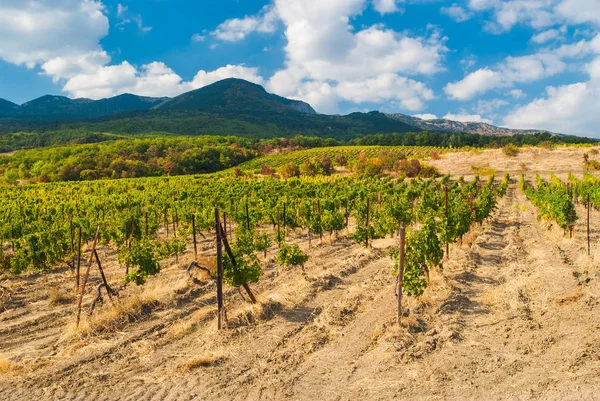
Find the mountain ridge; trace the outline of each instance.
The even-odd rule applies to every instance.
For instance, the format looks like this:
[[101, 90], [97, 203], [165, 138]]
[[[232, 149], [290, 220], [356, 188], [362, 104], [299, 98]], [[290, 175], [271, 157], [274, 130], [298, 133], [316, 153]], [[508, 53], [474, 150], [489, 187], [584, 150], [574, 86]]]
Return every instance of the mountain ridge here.
[[484, 135], [511, 136], [521, 134], [531, 134], [544, 132], [548, 132], [554, 135], [561, 135], [544, 130], [528, 129], [514, 129], [497, 126], [483, 122], [464, 122], [442, 118], [438, 119], [425, 120], [418, 117], [410, 116], [400, 113], [385, 114], [390, 118], [415, 126], [424, 130], [435, 131], [461, 133], [470, 133]]
[[366, 113], [352, 113], [344, 116], [319, 114], [306, 102], [290, 99], [269, 93], [260, 85], [236, 78], [228, 78], [172, 98], [165, 97], [159, 98], [125, 94], [98, 100], [83, 98], [73, 99], [57, 95], [46, 95], [20, 105], [0, 98], [0, 132], [16, 132], [20, 130], [57, 129], [66, 126], [94, 130], [109, 129], [113, 132], [138, 133], [157, 131], [194, 135], [207, 134], [215, 135], [248, 132], [255, 136], [262, 131], [269, 137], [280, 136], [307, 135], [338, 138], [351, 138], [378, 133], [396, 133], [428, 131], [507, 136], [545, 132], [544, 130], [521, 130], [505, 128], [478, 122], [461, 122], [447, 119], [425, 120], [400, 113], [384, 114], [377, 111]]

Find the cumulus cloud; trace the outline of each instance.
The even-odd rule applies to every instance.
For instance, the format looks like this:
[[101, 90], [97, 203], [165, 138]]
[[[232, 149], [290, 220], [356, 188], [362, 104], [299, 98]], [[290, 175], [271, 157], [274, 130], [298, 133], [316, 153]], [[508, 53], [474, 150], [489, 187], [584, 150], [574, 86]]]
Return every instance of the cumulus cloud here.
[[494, 32], [501, 32], [509, 30], [519, 24], [528, 26], [541, 30], [557, 24], [589, 24], [600, 25], [600, 0], [469, 0], [467, 4], [470, 10], [478, 12], [489, 12], [494, 16], [486, 28]]
[[520, 99], [526, 97], [526, 95], [522, 90], [518, 89], [513, 89], [509, 91], [508, 90], [507, 95], [508, 95], [515, 99]]
[[499, 109], [508, 105], [510, 103], [501, 99], [493, 99], [491, 100], [482, 100], [478, 101], [473, 110], [479, 114], [488, 114], [494, 112]]
[[597, 112], [597, 106], [600, 102], [600, 56], [585, 66], [589, 76], [589, 81], [560, 86], [549, 86], [545, 92], [545, 96], [535, 99], [530, 103], [515, 110], [504, 119], [504, 124], [509, 127], [518, 128], [535, 128], [564, 133], [589, 136], [600, 137], [598, 130], [600, 119]]
[[[366, 0], [334, 0], [326, 2], [316, 2], [308, 0], [275, 0], [275, 9], [284, 25], [287, 44], [285, 48], [286, 58], [286, 67], [278, 71], [269, 79], [267, 86], [273, 92], [314, 103], [314, 107], [323, 112], [338, 112], [339, 101], [361, 102], [395, 100], [399, 107], [415, 110], [423, 108], [426, 101], [432, 98], [432, 92], [424, 85], [411, 76], [434, 74], [443, 69], [444, 54], [447, 50], [444, 37], [435, 29], [431, 27], [427, 36], [418, 37], [388, 29], [381, 25], [371, 26], [355, 31], [349, 20], [363, 11], [367, 4]], [[380, 86], [380, 82], [388, 82], [407, 95], [407, 99], [399, 99], [391, 92]], [[361, 93], [355, 88], [361, 88]]]
[[512, 86], [516, 83], [529, 82], [553, 76], [565, 70], [567, 66], [565, 59], [587, 56], [596, 52], [600, 45], [600, 33], [594, 39], [561, 46], [551, 50], [544, 50], [539, 53], [520, 57], [508, 57], [492, 69], [486, 67], [469, 74], [462, 80], [447, 84], [443, 91], [451, 98], [458, 100], [469, 100], [475, 96], [497, 88], [507, 88]]
[[101, 50], [98, 43], [101, 38], [107, 35], [109, 27], [108, 18], [103, 14], [104, 6], [100, 1], [86, 0], [49, 0], [42, 2], [25, 2], [21, 0], [3, 0], [0, 4], [0, 59], [19, 65], [25, 65], [30, 68], [40, 63], [45, 62], [56, 57], [73, 57]]
[[76, 75], [67, 80], [63, 90], [73, 97], [85, 97], [95, 99], [109, 97], [125, 93], [134, 93], [138, 95], [158, 97], [167, 96], [175, 96], [191, 90], [200, 88], [226, 78], [240, 78], [259, 84], [263, 84], [264, 80], [258, 73], [258, 69], [239, 65], [228, 65], [212, 71], [200, 70], [191, 81], [185, 81], [171, 69], [162, 62], [154, 62], [137, 68], [126, 62], [118, 65], [98, 66], [93, 70]]
[[416, 114], [412, 116], [424, 120], [434, 120], [439, 118], [435, 115], [433, 114], [429, 114], [425, 113], [427, 114]]
[[531, 38], [531, 41], [538, 44], [542, 44], [547, 42], [561, 38], [563, 33], [561, 30], [555, 29], [550, 29], [539, 33], [535, 35]]
[[447, 15], [453, 19], [458, 22], [465, 22], [473, 17], [473, 13], [467, 10], [459, 5], [455, 3], [448, 7], [443, 7], [440, 9], [442, 13]]
[[493, 120], [483, 118], [482, 116], [477, 114], [473, 115], [465, 114], [458, 114], [448, 113], [442, 118], [444, 119], [461, 122], [473, 122], [482, 123], [493, 124]]
[[399, 1], [395, 0], [373, 0], [373, 6], [375, 10], [381, 14], [393, 13], [397, 12], [401, 10], [399, 6], [398, 5]]
[[278, 18], [277, 14], [272, 6], [266, 5], [256, 16], [247, 16], [243, 18], [235, 18], [227, 20], [219, 25], [211, 34], [218, 39], [229, 42], [236, 42], [242, 40], [248, 35], [254, 32], [271, 33], [275, 31], [277, 27], [277, 22]]

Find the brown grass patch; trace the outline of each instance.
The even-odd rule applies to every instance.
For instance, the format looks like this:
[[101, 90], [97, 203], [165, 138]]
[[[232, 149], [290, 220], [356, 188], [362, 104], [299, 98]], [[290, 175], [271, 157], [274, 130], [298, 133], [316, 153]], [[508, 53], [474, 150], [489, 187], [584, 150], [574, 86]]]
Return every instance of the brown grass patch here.
[[179, 365], [179, 370], [185, 372], [191, 372], [194, 370], [201, 368], [205, 368], [219, 365], [229, 358], [225, 355], [217, 352], [213, 352], [205, 355], [198, 356], [191, 359]]
[[4, 375], [4, 376], [20, 374], [24, 371], [24, 367], [20, 364], [12, 361], [3, 355], [0, 354], [0, 375]]
[[563, 306], [577, 301], [582, 298], [582, 294], [580, 290], [578, 293], [574, 295], [566, 297], [556, 299], [556, 302], [555, 300], [557, 306]]
[[63, 304], [71, 303], [74, 299], [69, 294], [62, 291], [58, 287], [53, 287], [48, 290], [48, 303], [53, 306]]
[[[147, 283], [142, 287], [132, 287], [128, 288], [128, 295], [126, 292], [120, 299], [116, 299], [114, 307], [106, 298], [105, 306], [101, 308], [97, 314], [83, 321], [79, 328], [72, 327], [67, 334], [67, 337], [83, 336], [116, 331], [120, 330], [129, 324], [142, 319], [147, 315], [158, 309], [168, 306], [176, 293], [180, 292], [183, 288], [188, 286], [187, 277], [183, 276], [178, 280], [174, 282], [170, 280], [162, 281], [158, 279]], [[82, 314], [86, 313], [85, 309]]]

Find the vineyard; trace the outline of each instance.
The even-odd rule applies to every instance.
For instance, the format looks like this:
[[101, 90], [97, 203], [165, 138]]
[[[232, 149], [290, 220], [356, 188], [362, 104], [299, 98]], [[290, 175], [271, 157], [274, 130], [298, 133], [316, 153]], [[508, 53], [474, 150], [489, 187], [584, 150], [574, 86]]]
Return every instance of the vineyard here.
[[[214, 175], [132, 179], [3, 187], [0, 193], [0, 325], [0, 398], [11, 399], [31, 395], [52, 399], [184, 399], [193, 394], [200, 399], [322, 399], [391, 398], [400, 392], [410, 399], [510, 398], [532, 393], [543, 399], [561, 399], [561, 389], [569, 388], [585, 400], [598, 388], [594, 382], [600, 358], [600, 334], [594, 331], [599, 297], [597, 255], [600, 182], [595, 175], [524, 171], [516, 176], [500, 170], [494, 177], [395, 178], [333, 175], [284, 179]], [[567, 365], [573, 382], [559, 381]], [[280, 156], [302, 162], [296, 152]]]
[[368, 158], [375, 158], [380, 156], [384, 152], [395, 157], [403, 156], [407, 158], [422, 158], [429, 157], [432, 152], [442, 154], [450, 151], [452, 149], [433, 146], [339, 146], [336, 147], [329, 147], [309, 149], [279, 154], [266, 155], [243, 163], [237, 167], [243, 170], [258, 170], [264, 165], [273, 168], [278, 168], [290, 162], [300, 165], [302, 163], [315, 157], [320, 158], [324, 156], [328, 156], [333, 160], [341, 155], [349, 162], [358, 161], [362, 153]]

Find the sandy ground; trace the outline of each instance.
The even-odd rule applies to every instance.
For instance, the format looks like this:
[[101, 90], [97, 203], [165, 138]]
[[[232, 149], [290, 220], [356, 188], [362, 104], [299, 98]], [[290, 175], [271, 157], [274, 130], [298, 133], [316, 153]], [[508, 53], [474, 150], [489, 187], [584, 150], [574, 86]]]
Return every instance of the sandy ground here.
[[[142, 289], [131, 287], [122, 292], [117, 308], [107, 302], [90, 318], [85, 318], [80, 331], [73, 330], [73, 278], [69, 269], [0, 280], [0, 400], [42, 399], [47, 400], [376, 400], [600, 400], [600, 212], [592, 211], [592, 257], [587, 257], [584, 218], [579, 221], [572, 240], [551, 224], [537, 221], [535, 212], [514, 181], [494, 216], [475, 228], [463, 246], [451, 246], [450, 260], [432, 274], [432, 284], [421, 299], [409, 298], [401, 331], [395, 326], [395, 302], [391, 259], [383, 253], [396, 242], [392, 239], [377, 240], [369, 250], [345, 238], [314, 240], [311, 249], [299, 231], [296, 240], [311, 256], [304, 275], [300, 269], [280, 269], [273, 263], [274, 249], [266, 258], [264, 279], [253, 287], [261, 304], [250, 306], [236, 290], [227, 290], [228, 329], [216, 331], [214, 283], [198, 272], [191, 279], [184, 269], [190, 254], [170, 263]], [[581, 171], [582, 149], [534, 150], [509, 159], [497, 151], [465, 155], [451, 154], [433, 162], [440, 170], [472, 175], [470, 166], [483, 162], [499, 172], [524, 170], [528, 178], [554, 169], [559, 175]], [[110, 252], [100, 254], [106, 262], [109, 282], [118, 283], [123, 274]], [[201, 251], [209, 257], [214, 249], [210, 238], [202, 243]], [[86, 308], [100, 279], [94, 270]], [[585, 209], [580, 205], [577, 214], [585, 216]]]

